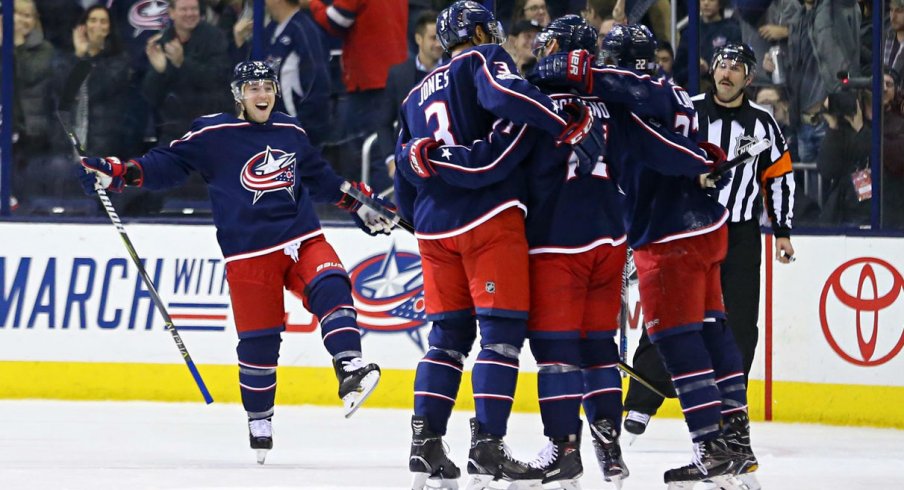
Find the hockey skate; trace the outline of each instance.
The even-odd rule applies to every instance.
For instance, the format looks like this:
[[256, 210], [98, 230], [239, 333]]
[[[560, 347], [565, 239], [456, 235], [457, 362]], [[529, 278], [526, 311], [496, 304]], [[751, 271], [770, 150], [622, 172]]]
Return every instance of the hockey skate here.
[[470, 476], [466, 490], [497, 489], [501, 490], [519, 488], [515, 482], [523, 482], [527, 488], [539, 483], [539, 479], [527, 481], [536, 476], [538, 472], [522, 462], [514, 459], [500, 436], [478, 433], [478, 423], [476, 418], [472, 418], [470, 422], [472, 439], [467, 468], [467, 472]]
[[589, 425], [593, 440], [593, 445], [605, 481], [612, 482], [616, 489], [621, 489], [623, 481], [630, 473], [623, 459], [615, 425], [610, 419], [601, 419]]
[[250, 447], [256, 451], [257, 463], [263, 465], [265, 461], [268, 451], [273, 448], [272, 429], [272, 423], [270, 418], [265, 419], [249, 420], [249, 433]]
[[414, 475], [412, 490], [433, 489], [454, 490], [458, 489], [458, 479], [461, 474], [460, 470], [447, 456], [441, 436], [435, 434], [428, 428], [426, 418], [419, 416], [412, 416], [411, 422], [412, 434], [411, 450], [409, 460], [409, 469]]
[[723, 435], [728, 445], [729, 449], [741, 455], [745, 459], [736, 472], [738, 479], [746, 485], [751, 490], [760, 490], [761, 487], [754, 472], [758, 469], [758, 462], [753, 452], [750, 440], [750, 433], [749, 416], [745, 411], [731, 415], [725, 422], [723, 428]]
[[345, 411], [345, 418], [351, 417], [370, 395], [378, 383], [381, 375], [380, 368], [375, 364], [365, 364], [361, 358], [356, 357], [341, 362], [333, 361], [334, 367], [339, 384], [339, 397], [342, 399]]
[[734, 476], [737, 469], [741, 466], [745, 459], [730, 449], [724, 438], [721, 436], [712, 440], [695, 443], [694, 448], [694, 455], [691, 464], [666, 471], [664, 475], [664, 481], [668, 486], [668, 490], [688, 490], [693, 489], [695, 484], [706, 481], [712, 484], [712, 488], [723, 490], [746, 490], [746, 486]]
[[623, 425], [624, 431], [628, 433], [627, 439], [628, 445], [632, 445], [638, 436], [644, 433], [651, 419], [652, 415], [633, 410], [630, 410], [625, 418]]
[[563, 439], [550, 440], [535, 460], [528, 465], [537, 471], [529, 476], [530, 479], [540, 479], [540, 488], [547, 490], [559, 489], [566, 490], [581, 490], [578, 479], [583, 475], [583, 469], [580, 454], [580, 437], [574, 434]]

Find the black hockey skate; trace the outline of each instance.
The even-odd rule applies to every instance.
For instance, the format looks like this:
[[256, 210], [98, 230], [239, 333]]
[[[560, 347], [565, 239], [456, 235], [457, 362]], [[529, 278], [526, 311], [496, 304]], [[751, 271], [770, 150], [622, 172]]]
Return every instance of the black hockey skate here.
[[644, 433], [653, 415], [634, 410], [630, 410], [626, 416], [623, 425], [624, 431], [628, 433], [628, 444], [631, 445], [638, 436]]
[[623, 480], [628, 477], [630, 473], [622, 457], [622, 452], [619, 443], [619, 436], [614, 422], [608, 419], [600, 419], [590, 425], [593, 444], [598, 461], [605, 480], [614, 484], [616, 488], [621, 488]]
[[411, 422], [412, 434], [411, 450], [409, 460], [409, 469], [414, 475], [412, 490], [433, 489], [441, 489], [445, 490], [458, 489], [458, 479], [461, 474], [460, 469], [447, 457], [441, 436], [435, 434], [428, 428], [426, 418], [419, 416], [412, 416]]
[[666, 471], [664, 475], [664, 481], [670, 490], [692, 489], [697, 482], [708, 481], [720, 489], [741, 489], [745, 487], [734, 475], [745, 459], [730, 449], [723, 436], [715, 439], [694, 444], [694, 457], [691, 464]]
[[[470, 419], [472, 440], [467, 467], [467, 471], [470, 476], [466, 490], [499, 489], [509, 489], [512, 481], [522, 481], [535, 479], [539, 476], [537, 471], [526, 464], [513, 458], [500, 436], [482, 433], [478, 433], [478, 423], [476, 418]], [[538, 479], [532, 483], [539, 483]]]
[[734, 413], [724, 421], [723, 428], [723, 435], [728, 445], [729, 449], [739, 454], [743, 461], [736, 471], [739, 480], [745, 484], [751, 490], [759, 490], [761, 487], [754, 473], [758, 468], [758, 462], [752, 448], [750, 440], [750, 433], [749, 416], [746, 412]]
[[339, 362], [333, 361], [334, 367], [339, 384], [338, 396], [342, 399], [345, 410], [344, 416], [348, 418], [352, 416], [369, 396], [378, 383], [381, 375], [380, 368], [375, 364], [365, 364], [361, 358], [355, 357]]
[[528, 465], [536, 470], [527, 479], [540, 479], [543, 489], [581, 490], [578, 480], [583, 475], [583, 470], [580, 452], [580, 435], [572, 435], [562, 439], [551, 439], [547, 445], [540, 453], [537, 459]]
[[250, 447], [256, 451], [258, 464], [264, 464], [268, 451], [272, 449], [273, 445], [272, 430], [272, 423], [270, 418], [254, 420], [249, 419], [249, 435]]

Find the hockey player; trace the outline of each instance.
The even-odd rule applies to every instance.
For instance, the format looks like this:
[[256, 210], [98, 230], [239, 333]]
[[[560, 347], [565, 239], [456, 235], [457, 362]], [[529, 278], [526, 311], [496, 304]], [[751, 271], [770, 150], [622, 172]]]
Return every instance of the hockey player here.
[[[156, 190], [180, 185], [193, 172], [199, 172], [209, 184], [218, 242], [225, 258], [227, 278], [238, 337], [239, 381], [243, 405], [248, 415], [250, 445], [258, 452], [258, 462], [263, 464], [267, 450], [271, 449], [277, 362], [284, 323], [283, 288], [302, 296], [305, 305], [320, 321], [322, 340], [333, 359], [346, 417], [351, 416], [374, 389], [381, 375], [377, 365], [364, 363], [348, 275], [332, 247], [325, 240], [311, 201], [334, 203], [351, 212], [357, 224], [370, 234], [389, 233], [392, 224], [339, 191], [343, 181], [310, 143], [296, 119], [274, 110], [279, 84], [274, 70], [261, 61], [240, 62], [235, 68], [231, 86], [238, 115], [221, 113], [195, 119], [190, 131], [166, 147], [157, 148], [136, 159], [123, 162], [115, 157], [82, 157], [80, 178], [87, 193], [93, 193], [95, 186], [119, 193], [126, 185]], [[371, 190], [362, 184], [353, 184], [366, 193]]]
[[[524, 186], [518, 173], [473, 189], [430, 178], [431, 168], [402, 165], [396, 173], [396, 192], [402, 215], [414, 221], [423, 265], [427, 317], [434, 322], [429, 338], [431, 347], [418, 366], [415, 381], [415, 403], [412, 421], [413, 436], [409, 468], [415, 475], [414, 488], [421, 488], [429, 477], [431, 486], [451, 486], [461, 471], [444, 455], [442, 440], [461, 379], [463, 364], [480, 326], [481, 346], [472, 375], [477, 418], [472, 419], [472, 441], [467, 469], [472, 476], [471, 488], [484, 488], [493, 482], [523, 479], [531, 470], [527, 465], [511, 458], [503, 443], [516, 384], [520, 350], [525, 337], [529, 297], [527, 246], [524, 231]], [[401, 107], [397, 161], [407, 160], [409, 152], [422, 152], [441, 142], [448, 144], [464, 143], [487, 137], [495, 120], [504, 117], [539, 128], [564, 145], [583, 142], [593, 120], [588, 107], [575, 105], [559, 106], [519, 76], [512, 60], [499, 45], [502, 29], [488, 9], [473, 1], [457, 1], [441, 13], [437, 21], [437, 33], [443, 47], [452, 57], [449, 63], [432, 71], [411, 91]], [[401, 149], [402, 145], [415, 137], [423, 143]], [[479, 170], [470, 176], [480, 180]]]

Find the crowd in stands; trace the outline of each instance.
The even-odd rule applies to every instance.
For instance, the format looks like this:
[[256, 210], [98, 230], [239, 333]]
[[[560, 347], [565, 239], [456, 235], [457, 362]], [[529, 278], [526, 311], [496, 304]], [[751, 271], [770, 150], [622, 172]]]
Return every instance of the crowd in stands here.
[[[14, 2], [14, 153], [12, 189], [18, 215], [97, 214], [96, 204], [84, 197], [71, 175], [72, 155], [56, 115], [75, 131], [91, 155], [115, 155], [125, 159], [184, 136], [196, 116], [235, 110], [228, 82], [233, 65], [252, 56], [253, 12], [250, 0], [7, 0]], [[699, 0], [700, 91], [712, 86], [707, 73], [713, 51], [728, 43], [743, 42], [754, 48], [759, 66], [748, 96], [771, 110], [788, 140], [798, 179], [796, 225], [869, 227], [871, 202], [868, 183], [881, 184], [882, 226], [904, 230], [904, 94], [901, 83], [904, 70], [904, 0], [886, 0], [883, 14], [882, 59], [885, 75], [882, 95], [884, 148], [881, 175], [870, 175], [872, 95], [869, 87], [842, 87], [838, 72], [848, 72], [852, 78], [870, 76], [872, 58], [870, 1], [857, 0]], [[281, 80], [279, 109], [299, 118], [311, 138], [344, 176], [360, 179], [363, 142], [373, 133], [379, 135], [369, 148], [369, 182], [379, 191], [391, 191], [397, 108], [412, 87], [444, 59], [435, 32], [436, 13], [451, 2], [447, 0], [266, 0], [265, 30], [261, 33], [265, 60], [277, 69]], [[525, 74], [533, 65], [532, 47], [537, 34], [550, 20], [566, 14], [580, 14], [604, 34], [617, 22], [647, 23], [659, 40], [657, 56], [663, 76], [688, 87], [687, 1], [678, 1], [678, 39], [671, 39], [669, 0], [496, 0], [497, 15], [509, 34], [504, 46]], [[124, 216], [156, 215], [205, 209], [206, 192], [200, 175], [170, 195], [130, 192], [115, 197]]]

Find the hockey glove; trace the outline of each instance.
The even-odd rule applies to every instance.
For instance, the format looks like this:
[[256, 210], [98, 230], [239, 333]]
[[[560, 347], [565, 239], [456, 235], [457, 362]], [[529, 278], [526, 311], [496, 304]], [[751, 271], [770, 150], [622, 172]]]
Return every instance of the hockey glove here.
[[573, 150], [578, 161], [576, 171], [577, 176], [589, 175], [592, 172], [597, 162], [605, 156], [605, 141], [603, 135], [602, 127], [598, 123], [593, 125], [587, 137], [582, 140], [579, 144], [573, 146]]
[[403, 148], [403, 154], [408, 155], [408, 164], [417, 176], [426, 179], [436, 175], [435, 169], [429, 159], [429, 151], [440, 146], [438, 142], [429, 138], [417, 138], [408, 142]]
[[711, 171], [715, 171], [725, 162], [727, 158], [726, 154], [722, 148], [708, 141], [698, 142], [698, 146], [706, 152], [708, 161], [706, 165], [710, 167]]
[[591, 67], [594, 56], [584, 50], [576, 50], [569, 52], [559, 52], [545, 57], [537, 62], [536, 68], [528, 76], [528, 80], [533, 83], [539, 85], [564, 86], [574, 88], [585, 94], [591, 94], [593, 87], [593, 79]]
[[576, 145], [583, 141], [591, 131], [593, 125], [594, 117], [589, 107], [579, 102], [571, 102], [562, 107], [567, 116], [566, 126], [556, 140], [557, 144], [561, 144]]
[[[370, 235], [375, 236], [379, 234], [390, 234], [393, 227], [393, 223], [381, 214], [364, 205], [359, 201], [344, 193], [337, 206], [350, 212], [354, 221], [358, 227]], [[350, 182], [352, 186], [356, 187], [360, 192], [371, 198], [386, 209], [392, 212], [396, 212], [396, 208], [394, 204], [374, 194], [371, 188], [366, 184], [358, 182]]]
[[91, 195], [96, 194], [96, 189], [98, 188], [114, 192], [121, 192], [126, 184], [124, 177], [128, 167], [120, 161], [117, 157], [108, 157], [104, 158], [94, 157], [81, 157], [80, 162], [81, 166], [78, 170], [78, 176], [83, 189], [87, 195]]

